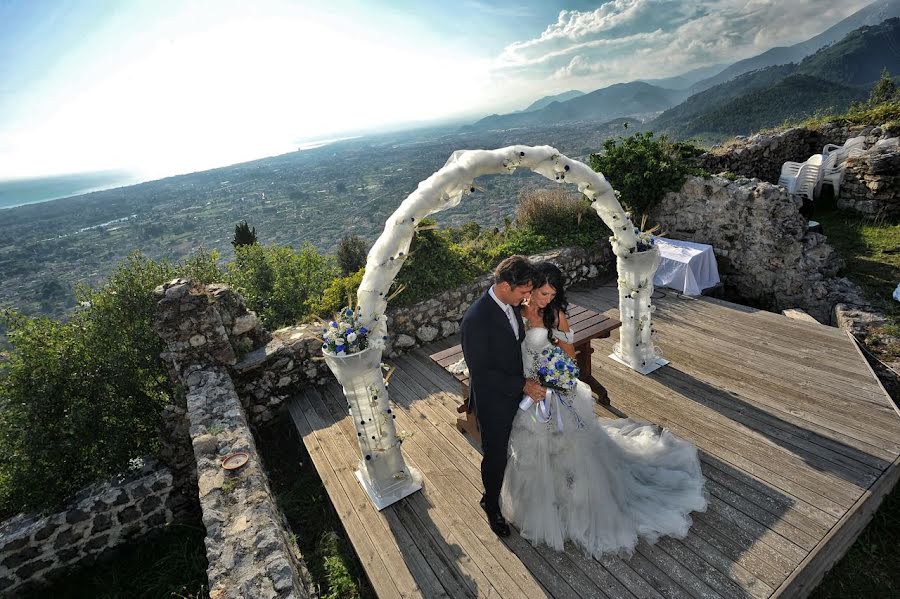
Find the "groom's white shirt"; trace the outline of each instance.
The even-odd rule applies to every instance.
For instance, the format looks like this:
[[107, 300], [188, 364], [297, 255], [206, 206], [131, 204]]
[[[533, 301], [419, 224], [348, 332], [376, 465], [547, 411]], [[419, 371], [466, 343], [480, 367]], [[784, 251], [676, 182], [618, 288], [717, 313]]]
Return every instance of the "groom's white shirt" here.
[[488, 292], [491, 297], [505, 313], [514, 333], [515, 337], [518, 338], [519, 331], [517, 322], [511, 306], [501, 301], [495, 294], [492, 285]]

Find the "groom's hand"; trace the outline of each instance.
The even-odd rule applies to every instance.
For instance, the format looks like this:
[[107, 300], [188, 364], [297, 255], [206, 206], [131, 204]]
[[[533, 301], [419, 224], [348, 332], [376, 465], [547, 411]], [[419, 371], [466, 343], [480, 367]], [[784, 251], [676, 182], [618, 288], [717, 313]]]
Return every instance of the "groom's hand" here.
[[546, 389], [540, 385], [536, 379], [526, 379], [523, 391], [533, 399], [538, 402], [545, 398], [546, 394]]

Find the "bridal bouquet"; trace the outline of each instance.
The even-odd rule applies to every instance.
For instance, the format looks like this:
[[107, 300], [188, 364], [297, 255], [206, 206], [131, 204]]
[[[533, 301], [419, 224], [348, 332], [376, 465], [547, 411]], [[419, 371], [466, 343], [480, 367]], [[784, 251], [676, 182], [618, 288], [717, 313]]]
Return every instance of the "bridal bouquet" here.
[[369, 344], [368, 335], [369, 331], [360, 323], [362, 316], [347, 306], [323, 329], [323, 342], [322, 351], [339, 356], [345, 356], [363, 351]]
[[564, 392], [571, 391], [576, 385], [579, 375], [579, 370], [570, 356], [564, 350], [557, 346], [546, 348], [536, 357], [534, 367], [534, 374], [544, 387]]

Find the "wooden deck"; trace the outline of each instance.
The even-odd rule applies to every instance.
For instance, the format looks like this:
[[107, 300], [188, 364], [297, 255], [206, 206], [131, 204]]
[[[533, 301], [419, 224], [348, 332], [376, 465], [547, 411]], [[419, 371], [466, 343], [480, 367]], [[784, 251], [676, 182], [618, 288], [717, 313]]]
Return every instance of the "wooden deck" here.
[[[388, 391], [398, 408], [397, 427], [412, 435], [402, 444], [407, 461], [424, 474], [425, 489], [377, 513], [352, 474], [359, 460], [356, 438], [339, 385], [306, 391], [291, 402], [290, 411], [378, 597], [447, 597], [674, 598], [803, 597], [809, 593], [827, 569], [844, 554], [900, 475], [900, 418], [851, 340], [839, 330], [708, 298], [687, 299], [668, 291], [656, 303], [655, 322], [661, 349], [671, 364], [645, 377], [607, 358], [617, 337], [594, 341], [593, 372], [608, 389], [613, 411], [661, 424], [698, 445], [710, 499], [708, 512], [695, 515], [691, 533], [683, 540], [667, 538], [652, 546], [642, 542], [629, 560], [610, 555], [594, 561], [572, 547], [563, 553], [531, 545], [515, 533], [503, 542], [493, 535], [478, 504], [481, 492], [480, 453], [455, 427], [459, 383], [426, 356], [459, 341], [454, 337], [397, 359]], [[618, 317], [615, 288], [569, 294], [571, 300]]]

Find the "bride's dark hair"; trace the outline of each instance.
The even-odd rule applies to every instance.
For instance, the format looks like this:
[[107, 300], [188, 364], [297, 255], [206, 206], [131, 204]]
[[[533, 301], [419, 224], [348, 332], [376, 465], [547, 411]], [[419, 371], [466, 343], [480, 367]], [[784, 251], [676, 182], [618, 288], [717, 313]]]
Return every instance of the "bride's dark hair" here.
[[568, 305], [564, 288], [565, 278], [563, 272], [554, 264], [550, 262], [540, 262], [535, 265], [536, 274], [534, 281], [534, 288], [536, 289], [548, 283], [553, 287], [556, 293], [553, 299], [544, 309], [542, 317], [544, 327], [548, 330], [548, 335], [552, 340], [552, 330], [558, 323], [558, 313], [567, 311]]

